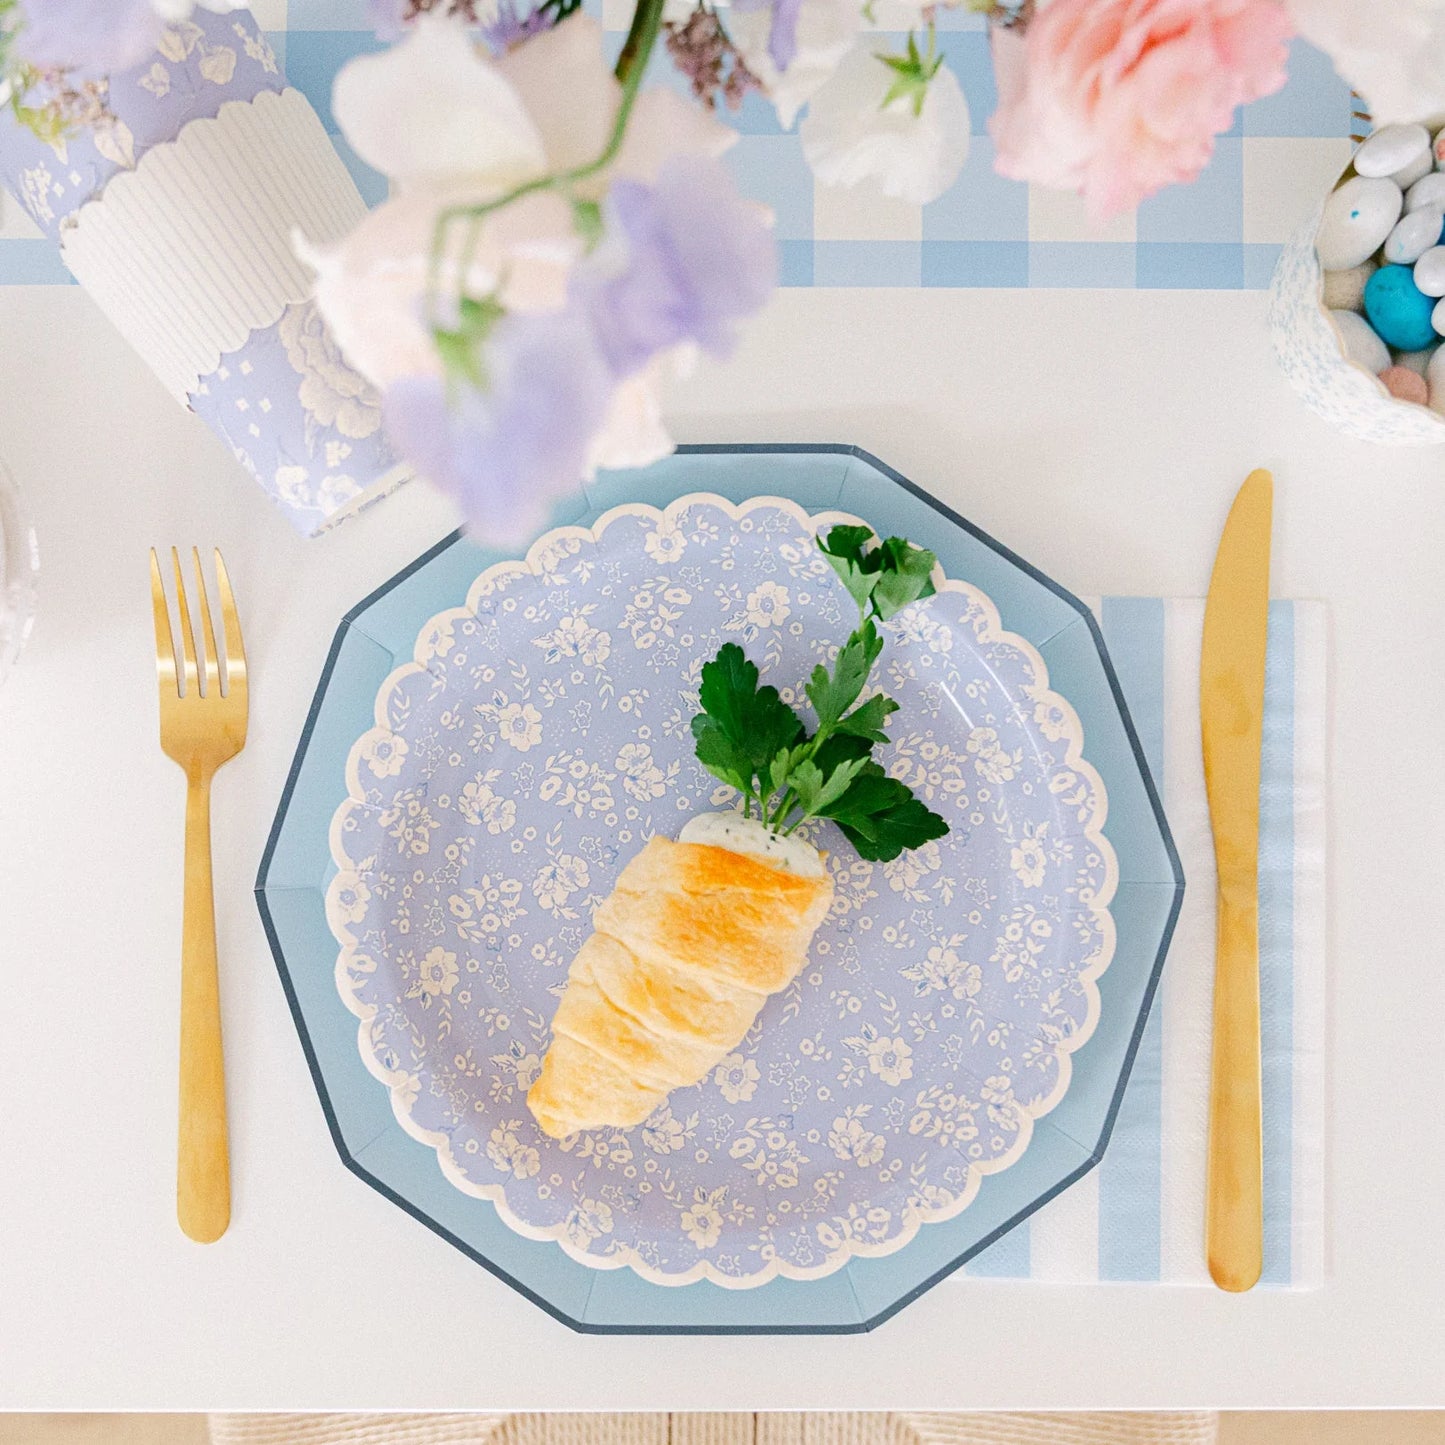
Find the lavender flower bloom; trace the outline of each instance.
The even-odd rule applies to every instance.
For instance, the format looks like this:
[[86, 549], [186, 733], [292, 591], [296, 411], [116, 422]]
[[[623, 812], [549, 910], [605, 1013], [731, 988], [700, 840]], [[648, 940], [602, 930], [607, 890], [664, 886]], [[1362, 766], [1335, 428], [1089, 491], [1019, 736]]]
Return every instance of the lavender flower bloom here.
[[129, 68], [146, 57], [155, 47], [162, 30], [161, 20], [150, 0], [18, 0], [23, 29], [16, 46], [24, 59], [37, 67], [67, 69], [84, 76], [98, 77]]
[[797, 54], [797, 27], [803, 0], [734, 0], [734, 8], [744, 12], [769, 9], [773, 12], [768, 41], [769, 54], [779, 73], [785, 72]]
[[614, 181], [607, 203], [609, 237], [620, 241], [621, 260], [607, 245], [574, 274], [574, 293], [589, 315], [601, 349], [616, 377], [632, 376], [659, 352], [690, 342], [715, 355], [725, 355], [732, 347], [736, 322], [760, 310], [776, 283], [777, 260], [772, 233], [757, 211], [740, 196], [726, 167], [711, 158], [674, 156], [661, 166], [654, 187], [627, 180]]
[[483, 362], [488, 372], [484, 389], [469, 387], [449, 402], [446, 380], [432, 376], [407, 377], [392, 384], [384, 395], [384, 414], [389, 435], [401, 454], [429, 479], [459, 501], [471, 525], [490, 539], [505, 542], [526, 540], [546, 518], [550, 503], [576, 486], [586, 473], [590, 443], [605, 421], [614, 383], [583, 318], [570, 308], [559, 313], [507, 317], [498, 323], [484, 348]]
[[543, 8], [539, 6], [519, 16], [514, 0], [499, 0], [494, 17], [482, 27], [481, 33], [494, 54], [501, 56], [540, 32], [551, 28], [556, 24], [559, 11], [556, 7]]

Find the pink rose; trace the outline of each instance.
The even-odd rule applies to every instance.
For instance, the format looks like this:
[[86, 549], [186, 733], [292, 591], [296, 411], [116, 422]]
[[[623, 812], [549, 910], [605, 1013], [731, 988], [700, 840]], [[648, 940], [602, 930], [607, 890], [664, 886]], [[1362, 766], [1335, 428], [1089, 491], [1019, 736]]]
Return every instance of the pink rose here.
[[1096, 221], [1131, 207], [1167, 184], [1193, 179], [1212, 157], [1214, 136], [1229, 127], [1235, 107], [1282, 87], [1292, 23], [1277, 0], [1054, 0], [1031, 20], [1020, 53], [1000, 69], [1000, 105], [989, 126], [996, 146], [996, 170], [1008, 177], [1081, 192]]

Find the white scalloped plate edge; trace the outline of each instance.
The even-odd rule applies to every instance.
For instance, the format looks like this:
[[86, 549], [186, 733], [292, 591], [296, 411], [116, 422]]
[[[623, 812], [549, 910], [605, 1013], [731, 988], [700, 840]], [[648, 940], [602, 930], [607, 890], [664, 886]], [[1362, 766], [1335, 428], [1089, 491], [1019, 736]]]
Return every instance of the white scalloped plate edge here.
[[842, 522], [872, 526], [864, 519], [838, 510], [812, 513], [786, 498], [759, 495], [737, 504], [713, 493], [691, 493], [660, 509], [647, 504], [624, 504], [606, 511], [591, 528], [564, 525], [535, 540], [524, 558], [497, 562], [480, 573], [469, 588], [466, 605], [437, 612], [419, 631], [412, 661], [395, 668], [379, 686], [374, 712], [375, 725], [354, 742], [346, 763], [347, 798], [336, 809], [330, 831], [331, 855], [339, 871], [327, 889], [327, 921], [340, 946], [334, 977], [342, 1001], [359, 1020], [358, 1048], [366, 1068], [388, 1088], [393, 1113], [407, 1135], [435, 1150], [443, 1176], [460, 1191], [493, 1204], [501, 1221], [523, 1238], [554, 1242], [581, 1265], [602, 1270], [629, 1267], [651, 1283], [677, 1287], [705, 1280], [729, 1289], [753, 1289], [779, 1277], [807, 1281], [831, 1275], [855, 1257], [877, 1258], [906, 1247], [922, 1226], [955, 1218], [974, 1201], [985, 1176], [1001, 1172], [1017, 1162], [1031, 1142], [1034, 1125], [1061, 1102], [1072, 1079], [1072, 1056], [1097, 1029], [1101, 1003], [1098, 981], [1113, 959], [1117, 933], [1110, 908], [1118, 883], [1118, 860], [1103, 831], [1107, 815], [1107, 795], [1101, 776], [1083, 757], [1083, 727], [1071, 703], [1048, 687], [1048, 667], [1032, 642], [1005, 629], [993, 600], [974, 585], [934, 573], [938, 592], [957, 592], [977, 604], [987, 622], [977, 641], [1014, 648], [1024, 659], [1034, 680], [1028, 695], [1059, 709], [1068, 742], [1064, 765], [1085, 779], [1095, 805], [1083, 835], [1097, 848], [1105, 868], [1104, 884], [1089, 902], [1100, 936], [1099, 946], [1078, 975], [1087, 1001], [1087, 1014], [1077, 1030], [1057, 1042], [1058, 1082], [1048, 1097], [1020, 1108], [1018, 1137], [1012, 1149], [992, 1161], [970, 1163], [966, 1185], [949, 1203], [934, 1210], [915, 1210], [896, 1237], [874, 1244], [849, 1238], [819, 1266], [802, 1268], [775, 1259], [748, 1276], [725, 1275], [705, 1260], [683, 1272], [663, 1272], [648, 1264], [629, 1246], [621, 1245], [603, 1257], [578, 1249], [565, 1236], [566, 1222], [538, 1227], [519, 1217], [508, 1202], [504, 1184], [480, 1185], [468, 1179], [454, 1160], [447, 1133], [428, 1130], [414, 1119], [407, 1093], [412, 1077], [389, 1069], [376, 1057], [367, 1028], [377, 1009], [357, 998], [350, 981], [360, 954], [336, 900], [341, 880], [357, 872], [343, 845], [343, 823], [352, 808], [364, 802], [357, 771], [366, 743], [378, 733], [392, 735], [385, 722], [387, 698], [401, 678], [427, 670], [430, 634], [446, 620], [471, 616], [481, 592], [503, 575], [546, 574], [545, 558], [561, 543], [597, 544], [613, 522], [635, 516], [666, 524], [691, 507], [714, 506], [735, 522], [757, 509], [782, 510], [811, 534]]

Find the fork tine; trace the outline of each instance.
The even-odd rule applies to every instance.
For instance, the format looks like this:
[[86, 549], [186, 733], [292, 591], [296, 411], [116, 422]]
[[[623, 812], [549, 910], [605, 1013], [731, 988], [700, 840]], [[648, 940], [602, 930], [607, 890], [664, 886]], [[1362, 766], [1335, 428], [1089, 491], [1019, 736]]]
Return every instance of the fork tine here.
[[184, 577], [178, 551], [173, 545], [172, 550], [173, 565], [178, 594], [178, 606], [183, 646], [185, 695], [199, 693], [198, 672], [189, 602], [186, 591]]
[[158, 679], [162, 689], [169, 687], [174, 693], [178, 691], [175, 647], [158, 555], [153, 547], [150, 551], [150, 565]]
[[238, 688], [244, 695], [247, 683], [246, 663], [240, 622], [228, 573], [222, 554], [218, 548], [214, 550], [214, 561], [219, 587], [226, 656], [226, 673], [227, 695]]
[[203, 657], [206, 696], [219, 696], [221, 692], [219, 666], [219, 658], [206, 585], [198, 548], [193, 546], [193, 560], [199, 594], [199, 605], [204, 640]]

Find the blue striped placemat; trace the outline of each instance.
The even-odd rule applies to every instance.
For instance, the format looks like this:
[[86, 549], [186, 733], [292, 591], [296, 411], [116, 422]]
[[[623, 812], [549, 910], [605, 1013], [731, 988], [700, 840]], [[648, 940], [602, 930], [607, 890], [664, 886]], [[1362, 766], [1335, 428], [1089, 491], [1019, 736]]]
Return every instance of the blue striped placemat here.
[[[1198, 672], [1203, 616], [1202, 601], [1107, 597], [1094, 605], [1169, 819], [1187, 877], [1185, 902], [1160, 987], [1109, 1146], [1099, 1167], [965, 1267], [970, 1275], [1054, 1281], [1148, 1281], [1208, 1285], [1203, 1247], [1215, 874], [1201, 758]], [[1326, 773], [1326, 608], [1322, 602], [1271, 603], [1261, 801], [1260, 927], [1265, 1189], [1264, 1285], [1298, 1289], [1318, 1287], [1326, 1275], [1324, 1148]]]
[[[744, 190], [774, 210], [785, 286], [1053, 287], [1250, 289], [1266, 287], [1279, 251], [1344, 166], [1350, 153], [1351, 96], [1325, 56], [1300, 41], [1294, 46], [1285, 90], [1240, 109], [1204, 174], [1192, 185], [1171, 187], [1098, 232], [1088, 223], [1077, 197], [1002, 179], [995, 174], [986, 123], [997, 102], [983, 18], [963, 6], [938, 11], [940, 50], [963, 84], [970, 110], [974, 142], [959, 182], [939, 201], [922, 207], [884, 198], [873, 188], [815, 187], [796, 132], [782, 132], [770, 104], [754, 94], [730, 120], [742, 133], [729, 158]], [[367, 23], [367, 0], [252, 0], [252, 10], [278, 50], [290, 82], [308, 96], [370, 203], [386, 195], [385, 181], [363, 166], [337, 136], [329, 100], [336, 71], [350, 56], [379, 46]], [[0, 205], [0, 284], [65, 282], [69, 273], [16, 202]], [[585, 8], [601, 18], [612, 43], [619, 46], [631, 13], [630, 0], [585, 0]], [[878, 44], [901, 43], [885, 0], [877, 0]], [[659, 81], [683, 87], [665, 56], [653, 63]]]

